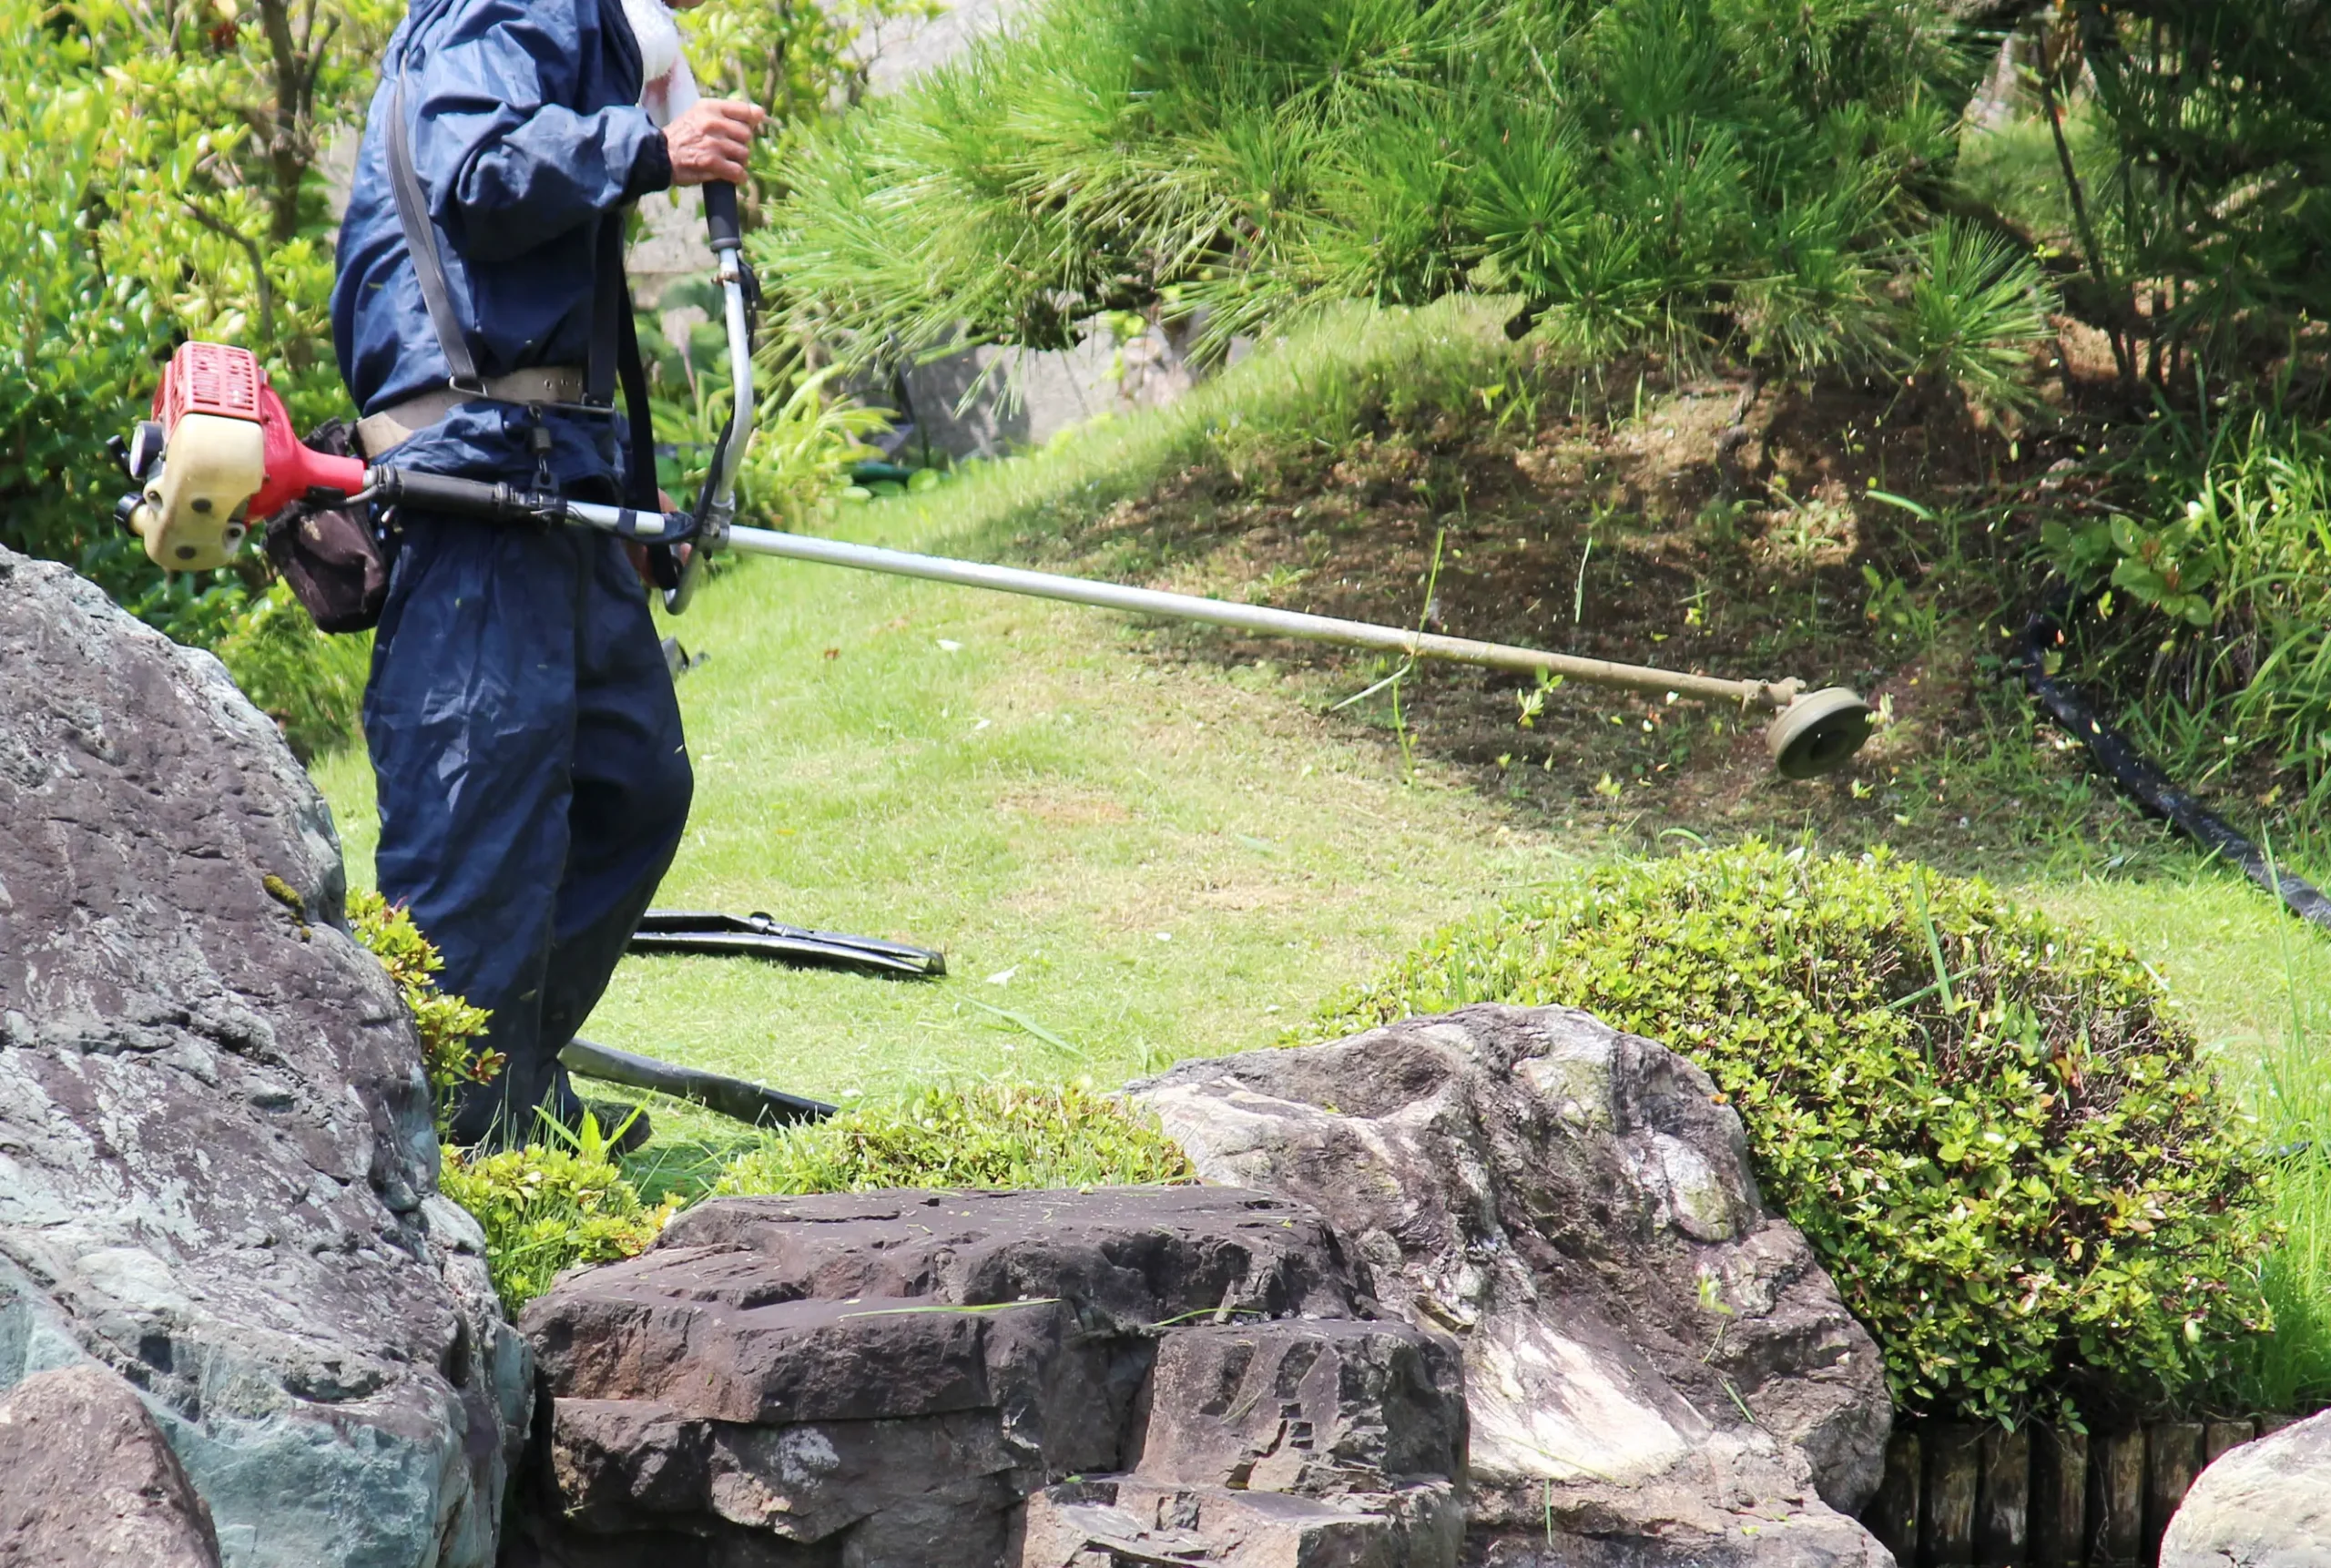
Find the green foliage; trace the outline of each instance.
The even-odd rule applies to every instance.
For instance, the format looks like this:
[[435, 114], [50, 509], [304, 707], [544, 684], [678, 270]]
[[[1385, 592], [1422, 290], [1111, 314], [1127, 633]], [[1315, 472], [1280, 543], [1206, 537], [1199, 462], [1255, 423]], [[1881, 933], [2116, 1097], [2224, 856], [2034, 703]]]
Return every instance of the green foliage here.
[[473, 1214], [484, 1230], [490, 1274], [505, 1309], [513, 1318], [567, 1268], [635, 1257], [655, 1240], [676, 1206], [648, 1206], [614, 1162], [610, 1145], [615, 1133], [604, 1132], [586, 1111], [580, 1134], [558, 1128], [564, 1138], [552, 1145], [529, 1145], [489, 1155], [446, 1148], [439, 1180], [441, 1190]]
[[[1921, 187], [1952, 162], [1956, 116], [1975, 74], [1940, 7], [1896, 0], [1542, 0], [1387, 5], [1375, 0], [1062, 0], [1036, 19], [804, 142], [784, 167], [792, 193], [758, 244], [764, 269], [791, 291], [797, 322], [854, 334], [865, 354], [930, 351], [960, 338], [1060, 347], [1088, 320], [1118, 312], [1206, 313], [1204, 341], [1216, 346], [1319, 300], [1416, 304], [1461, 290], [1520, 300], [1512, 326], [1593, 350], [1641, 342], [1694, 354], [1721, 345], [1801, 368], [1836, 363], [1996, 377], [1996, 357], [2027, 331], [2037, 280], [2026, 259], [1920, 245]], [[1926, 321], [1942, 300], [1981, 322], [1915, 340], [1942, 358], [1900, 356], [1894, 279], [1932, 279], [1912, 320]]]
[[2044, 527], [2041, 545], [2075, 586], [2102, 596], [2075, 650], [2086, 672], [2133, 702], [2133, 722], [2185, 773], [2254, 759], [2295, 774], [2317, 809], [2331, 798], [2331, 437], [2296, 412], [2269, 408], [2207, 425], [2165, 418], [2102, 463], [2145, 514], [2055, 519]]
[[424, 1072], [436, 1100], [440, 1134], [444, 1135], [455, 1094], [463, 1084], [491, 1082], [505, 1064], [501, 1054], [472, 1044], [488, 1024], [489, 1013], [440, 990], [434, 977], [443, 969], [443, 959], [402, 906], [391, 906], [377, 891], [362, 890], [350, 895], [349, 915], [353, 934], [383, 963], [413, 1018], [421, 1042]]
[[2129, 952], [2008, 906], [1980, 881], [1952, 880], [1885, 857], [1819, 859], [1754, 843], [1595, 872], [1577, 885], [1442, 931], [1329, 1019], [1340, 1028], [1483, 1001], [1570, 1004], [1677, 1048], [1707, 1071], [1742, 1115], [1763, 1190], [1805, 1233], [1847, 1302], [1878, 1341], [1896, 1400], [1905, 1410], [1983, 1420], [2165, 1403], [2222, 1374], [2270, 1321], [2256, 1274], [2269, 1237], [2261, 1155], [2153, 975]]
[[2049, 316], [2053, 298], [2038, 285], [2034, 262], [2002, 238], [1947, 219], [1929, 229], [1916, 253], [1919, 266], [1910, 278], [1897, 350], [1911, 386], [1962, 396], [1971, 402], [1994, 409], [2027, 406], [2034, 400], [2026, 381], [2034, 350], [2055, 336]]
[[[648, 1207], [616, 1166], [611, 1135], [586, 1111], [579, 1132], [545, 1121], [555, 1142], [488, 1154], [443, 1147], [439, 1189], [477, 1218], [485, 1235], [488, 1268], [504, 1307], [513, 1317], [567, 1267], [634, 1256], [653, 1241], [675, 1206]], [[436, 1100], [439, 1135], [445, 1137], [456, 1092], [465, 1084], [491, 1082], [505, 1064], [502, 1055], [474, 1044], [490, 1014], [439, 990], [435, 978], [443, 959], [404, 911], [369, 889], [351, 896], [349, 909], [353, 933], [386, 967], [415, 1022], [427, 1077]]]
[[786, 1194], [902, 1187], [1057, 1187], [1167, 1182], [1193, 1176], [1180, 1147], [1115, 1100], [1082, 1088], [990, 1085], [968, 1089], [926, 1089], [896, 1106], [847, 1110], [828, 1121], [778, 1133], [731, 1165], [716, 1189], [729, 1194]]
[[370, 669], [372, 635], [327, 636], [320, 632], [285, 584], [278, 582], [256, 598], [212, 648], [243, 692], [279, 723], [294, 752], [304, 760], [331, 751], [357, 738], [361, 704]]
[[0, 97], [0, 231], [14, 237], [0, 279], [0, 545], [70, 561], [110, 525], [110, 501], [124, 485], [97, 443], [130, 417], [152, 368], [148, 353], [164, 341], [163, 315], [139, 278], [100, 266], [100, 214], [95, 194], [105, 179], [107, 130], [117, 106], [98, 77], [87, 39], [45, 25], [46, 8], [33, 0], [0, 0], [0, 78], [14, 86]]
[[2133, 370], [2137, 341], [2151, 342], [2146, 369], [2164, 386], [2187, 352], [2215, 372], [2232, 372], [2291, 350], [2304, 334], [2321, 353], [2320, 323], [2331, 315], [2331, 206], [2323, 197], [2331, 188], [2331, 7], [2270, 0], [2073, 0], [2054, 25], [2050, 70], [2062, 82], [2086, 72], [2096, 117], [2111, 142], [2110, 164], [2074, 171], [2110, 204], [2083, 239], [2112, 276], [2105, 321], [2127, 343], [2125, 362]]
[[360, 110], [372, 56], [399, 9], [386, 0], [221, 0], [218, 5], [151, 7], [105, 0], [51, 6], [36, 0], [0, 0], [0, 58], [15, 89], [0, 107], [0, 224], [36, 241], [0, 270], [13, 329], [0, 350], [0, 542], [75, 564], [136, 612], [183, 640], [209, 643], [223, 634], [265, 575], [258, 565], [170, 583], [111, 522], [111, 500], [125, 485], [100, 444], [143, 412], [159, 357], [180, 334], [239, 341], [259, 352], [299, 421], [321, 418], [342, 401], [325, 332], [331, 224], [316, 160], [322, 137]]

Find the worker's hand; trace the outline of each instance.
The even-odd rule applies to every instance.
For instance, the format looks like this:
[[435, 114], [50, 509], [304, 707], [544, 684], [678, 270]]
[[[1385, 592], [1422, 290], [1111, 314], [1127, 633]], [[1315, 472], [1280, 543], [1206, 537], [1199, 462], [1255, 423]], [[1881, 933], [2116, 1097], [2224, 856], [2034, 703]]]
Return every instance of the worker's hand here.
[[746, 160], [752, 137], [768, 117], [760, 107], [740, 100], [702, 99], [673, 121], [664, 131], [676, 187], [699, 186], [713, 181], [741, 183], [747, 178]]

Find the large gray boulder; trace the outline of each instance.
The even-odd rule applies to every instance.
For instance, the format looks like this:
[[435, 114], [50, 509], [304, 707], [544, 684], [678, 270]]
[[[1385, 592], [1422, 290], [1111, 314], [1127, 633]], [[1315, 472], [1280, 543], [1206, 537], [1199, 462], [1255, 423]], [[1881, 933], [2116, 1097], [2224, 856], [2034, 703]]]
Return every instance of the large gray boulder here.
[[2167, 1528], [2161, 1547], [2161, 1568], [2331, 1568], [2331, 1410], [2228, 1451], [2197, 1478]]
[[1751, 1174], [1740, 1123], [1705, 1075], [1676, 1054], [1572, 1010], [1476, 1006], [1322, 1045], [1185, 1064], [1129, 1091], [1183, 1145], [1206, 1179], [1277, 1193], [1318, 1211], [1343, 1235], [1387, 1313], [1461, 1339], [1470, 1407], [1472, 1553], [1498, 1564], [1887, 1564], [1889, 1554], [1852, 1519], [1877, 1485], [1891, 1418], [1878, 1355], [1794, 1227], [1765, 1208]]
[[1398, 1321], [1377, 1321], [1335, 1235], [1313, 1214], [1278, 1198], [1216, 1187], [1010, 1193], [884, 1193], [715, 1201], [682, 1215], [642, 1257], [568, 1277], [524, 1315], [554, 1400], [528, 1541], [512, 1563], [602, 1568], [681, 1562], [760, 1568], [1098, 1568], [1165, 1562], [1218, 1568], [1457, 1568], [1466, 1432], [1461, 1369], [1451, 1340]]
[[436, 1150], [415, 1035], [391, 983], [343, 928], [341, 862], [328, 810], [280, 738], [209, 656], [172, 646], [66, 569], [0, 550], [0, 1389], [47, 1369], [101, 1364], [137, 1386], [211, 1515], [229, 1568], [452, 1568], [492, 1562], [504, 1481], [522, 1441], [532, 1395], [527, 1353], [494, 1307], [473, 1222], [433, 1192]]

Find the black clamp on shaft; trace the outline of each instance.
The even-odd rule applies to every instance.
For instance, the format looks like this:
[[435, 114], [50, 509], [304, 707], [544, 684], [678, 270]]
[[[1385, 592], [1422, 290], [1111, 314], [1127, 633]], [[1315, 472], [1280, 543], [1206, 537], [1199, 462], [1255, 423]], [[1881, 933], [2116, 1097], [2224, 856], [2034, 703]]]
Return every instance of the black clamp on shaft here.
[[505, 523], [555, 524], [565, 520], [567, 507], [566, 499], [554, 492], [392, 467], [375, 467], [367, 472], [371, 499], [381, 505], [402, 505]]

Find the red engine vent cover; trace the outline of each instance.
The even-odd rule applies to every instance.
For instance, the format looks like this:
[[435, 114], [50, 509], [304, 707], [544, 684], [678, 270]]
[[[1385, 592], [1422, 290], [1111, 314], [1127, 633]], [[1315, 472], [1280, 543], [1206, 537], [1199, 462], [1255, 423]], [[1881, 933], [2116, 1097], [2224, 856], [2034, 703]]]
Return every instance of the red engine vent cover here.
[[254, 354], [240, 347], [189, 341], [175, 352], [160, 390], [157, 411], [168, 426], [186, 413], [204, 413], [258, 422], [265, 416], [260, 394], [267, 382]]

